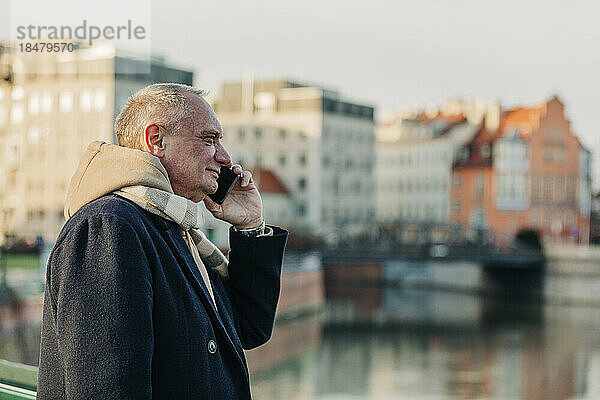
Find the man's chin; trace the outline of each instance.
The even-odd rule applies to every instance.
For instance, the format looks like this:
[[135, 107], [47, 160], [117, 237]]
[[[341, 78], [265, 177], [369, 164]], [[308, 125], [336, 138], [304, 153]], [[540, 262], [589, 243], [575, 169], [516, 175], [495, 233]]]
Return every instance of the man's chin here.
[[218, 186], [216, 184], [214, 187], [206, 188], [202, 190], [204, 197], [215, 194], [218, 190]]

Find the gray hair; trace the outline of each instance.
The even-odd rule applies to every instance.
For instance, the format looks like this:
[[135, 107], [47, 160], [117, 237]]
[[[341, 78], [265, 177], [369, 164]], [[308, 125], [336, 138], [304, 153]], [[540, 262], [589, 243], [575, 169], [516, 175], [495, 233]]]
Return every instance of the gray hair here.
[[119, 145], [142, 150], [141, 138], [148, 124], [155, 124], [165, 129], [167, 134], [176, 134], [191, 117], [193, 109], [186, 95], [192, 94], [202, 97], [206, 95], [206, 91], [182, 84], [170, 83], [158, 83], [146, 87], [133, 94], [122, 108], [115, 121], [114, 126]]

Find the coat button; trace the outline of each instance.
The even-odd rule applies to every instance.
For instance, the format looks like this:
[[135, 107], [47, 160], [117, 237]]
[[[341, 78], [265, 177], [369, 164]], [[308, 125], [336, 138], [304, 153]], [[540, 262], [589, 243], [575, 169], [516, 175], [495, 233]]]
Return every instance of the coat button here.
[[215, 341], [213, 340], [209, 340], [208, 345], [207, 345], [209, 353], [214, 354], [216, 353], [217, 349], [217, 345]]

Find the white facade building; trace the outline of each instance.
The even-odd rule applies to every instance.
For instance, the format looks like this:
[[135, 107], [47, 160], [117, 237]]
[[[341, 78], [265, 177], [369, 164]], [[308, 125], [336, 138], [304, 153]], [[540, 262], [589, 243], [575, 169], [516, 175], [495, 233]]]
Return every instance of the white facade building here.
[[284, 80], [258, 81], [247, 80], [223, 85], [221, 96], [213, 105], [224, 128], [224, 144], [235, 161], [240, 161], [245, 168], [266, 168], [272, 170], [282, 181], [289, 190], [294, 214], [293, 228], [311, 233], [326, 234], [337, 229], [361, 229], [375, 222], [374, 182], [375, 146], [373, 107], [342, 101], [337, 93]]
[[[0, 46], [0, 244], [8, 237], [20, 238], [41, 236], [48, 244], [54, 241], [64, 222], [63, 209], [68, 183], [81, 156], [90, 142], [97, 139], [112, 143], [114, 138], [113, 125], [115, 114], [134, 91], [160, 79], [192, 84], [194, 73], [169, 67], [164, 62], [151, 59], [137, 59], [130, 56], [123, 56], [110, 46], [77, 47], [72, 53], [62, 54], [22, 53], [6, 43]], [[135, 74], [142, 69], [146, 74]]]
[[380, 223], [409, 222], [432, 223], [445, 223], [449, 222], [450, 204], [450, 193], [453, 162], [458, 155], [457, 151], [474, 136], [480, 127], [480, 123], [472, 123], [462, 117], [451, 116], [422, 120], [418, 118], [398, 120], [377, 127], [377, 218]]

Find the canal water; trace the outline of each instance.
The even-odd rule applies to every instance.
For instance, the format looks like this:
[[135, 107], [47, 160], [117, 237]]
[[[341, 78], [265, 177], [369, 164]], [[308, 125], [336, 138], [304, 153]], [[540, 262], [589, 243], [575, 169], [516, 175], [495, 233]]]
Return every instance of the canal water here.
[[[329, 283], [326, 288], [327, 301], [323, 312], [296, 319], [278, 322], [270, 343], [246, 354], [250, 365], [253, 395], [256, 400], [284, 400], [493, 399], [600, 399], [600, 306], [595, 300], [599, 293], [581, 293], [582, 286], [589, 290], [600, 287], [600, 275], [536, 274], [487, 273], [475, 265], [427, 265], [387, 265], [384, 276], [403, 279], [388, 279], [386, 285], [351, 283]], [[21, 309], [22, 318], [5, 310], [0, 316], [0, 358], [32, 364], [37, 363], [39, 327], [29, 310]], [[550, 288], [561, 288], [561, 298], [555, 301], [549, 292]], [[570, 293], [576, 301], [568, 301]]]
[[[533, 400], [600, 399], [600, 288], [600, 274], [568, 274], [563, 267], [558, 274], [553, 265], [543, 273], [503, 270], [489, 271], [470, 263], [401, 263], [387, 263], [382, 273], [387, 285], [361, 284], [357, 282], [330, 282], [326, 285], [327, 301], [324, 312], [318, 319], [322, 325], [319, 336], [303, 334], [306, 349], [303, 354], [266, 371], [258, 371], [253, 374], [253, 393], [257, 400], [289, 400], [488, 399], [529, 399]], [[285, 353], [287, 347], [270, 343], [261, 351]]]

